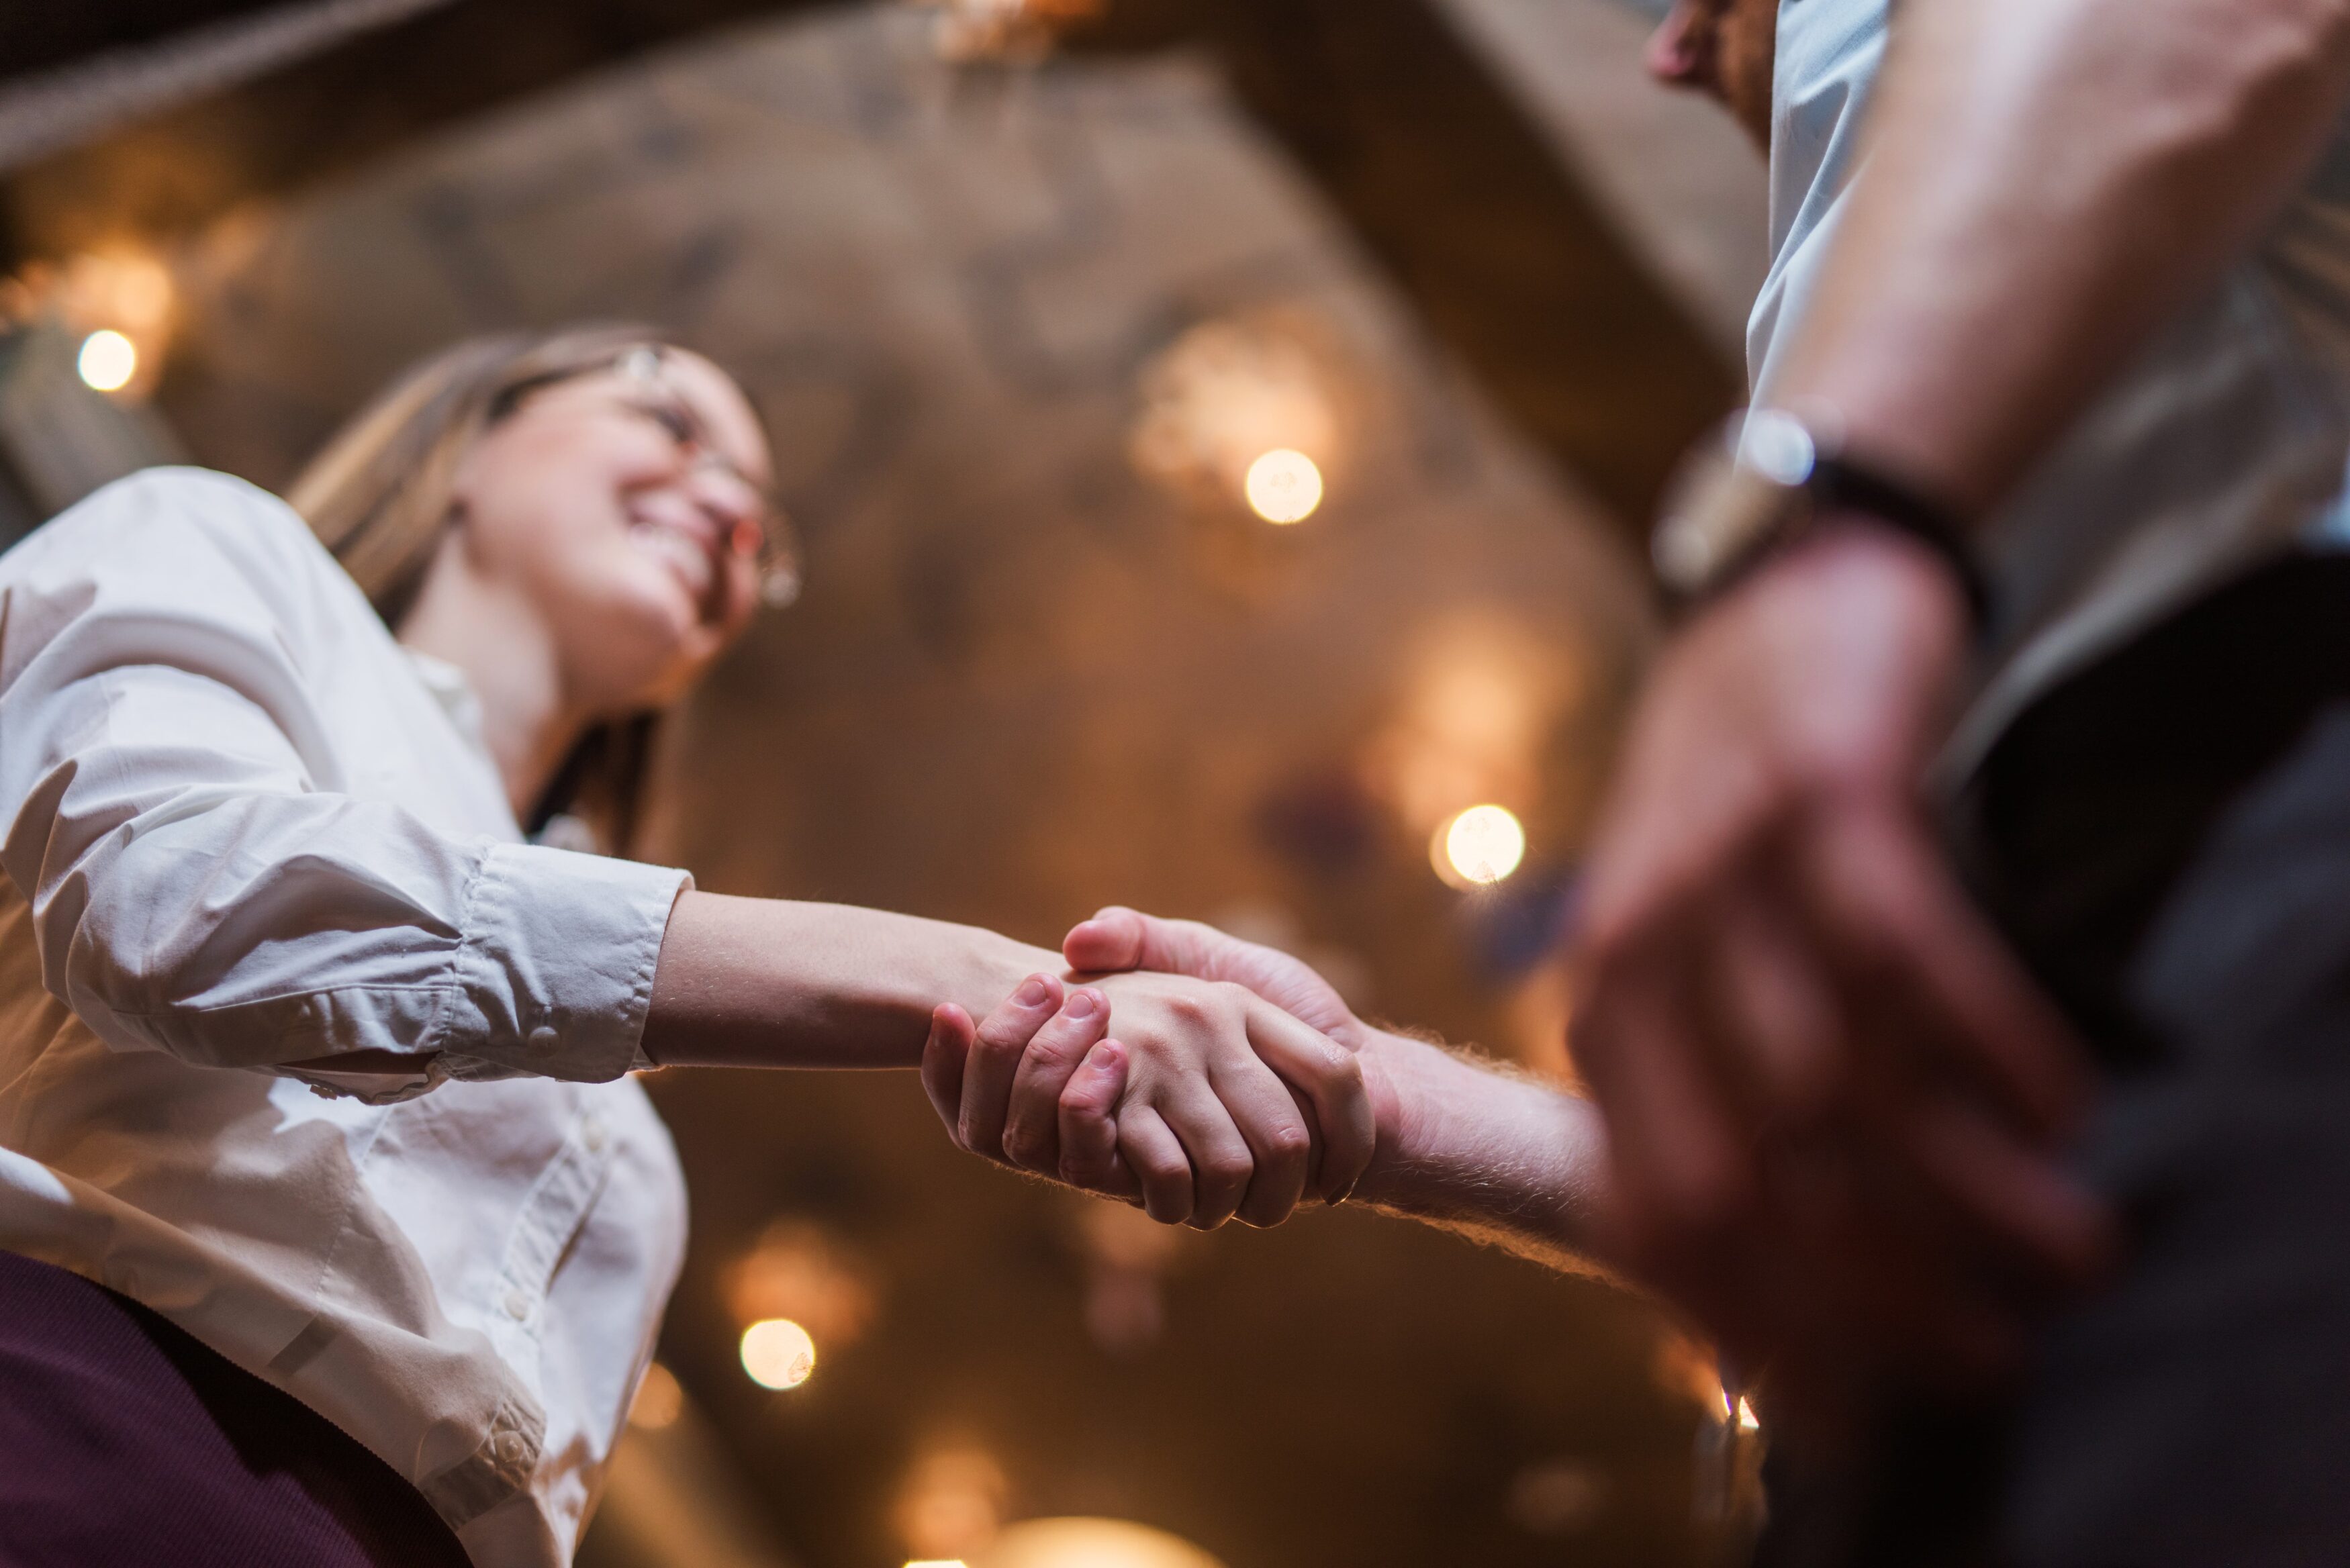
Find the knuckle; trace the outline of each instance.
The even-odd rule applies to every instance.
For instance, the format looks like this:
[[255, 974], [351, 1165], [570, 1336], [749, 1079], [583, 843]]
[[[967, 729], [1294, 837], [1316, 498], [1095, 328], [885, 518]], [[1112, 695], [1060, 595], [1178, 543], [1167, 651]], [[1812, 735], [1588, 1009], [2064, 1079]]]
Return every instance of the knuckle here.
[[1141, 1173], [1145, 1179], [1162, 1189], [1171, 1191], [1188, 1189], [1191, 1173], [1188, 1166], [1180, 1157], [1170, 1153], [1153, 1153], [1143, 1157]]
[[1015, 1122], [1006, 1129], [1003, 1141], [1006, 1153], [1014, 1162], [1026, 1168], [1038, 1168], [1051, 1148], [1051, 1142], [1036, 1128], [1024, 1123]]
[[992, 1059], [1017, 1058], [1026, 1048], [1031, 1037], [1026, 1031], [998, 1025], [983, 1027], [976, 1033], [972, 1049], [972, 1055]]
[[1312, 1139], [1308, 1129], [1300, 1123], [1289, 1122], [1271, 1127], [1264, 1136], [1268, 1155], [1276, 1162], [1303, 1161], [1311, 1156]]

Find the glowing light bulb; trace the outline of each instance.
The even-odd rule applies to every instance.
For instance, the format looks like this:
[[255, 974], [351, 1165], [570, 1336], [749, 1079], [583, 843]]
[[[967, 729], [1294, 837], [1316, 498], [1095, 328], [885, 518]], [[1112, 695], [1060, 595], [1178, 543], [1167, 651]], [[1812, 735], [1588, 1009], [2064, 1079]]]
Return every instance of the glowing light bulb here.
[[1513, 814], [1499, 805], [1482, 805], [1460, 813], [1438, 831], [1431, 857], [1440, 877], [1454, 886], [1492, 886], [1509, 877], [1522, 864], [1527, 846], [1524, 830]]
[[77, 361], [78, 373], [87, 385], [99, 391], [114, 391], [127, 385], [137, 373], [139, 358], [135, 345], [121, 333], [109, 328], [92, 332], [82, 343]]
[[742, 1363], [749, 1377], [766, 1388], [781, 1390], [798, 1386], [812, 1375], [816, 1360], [816, 1345], [806, 1329], [791, 1320], [777, 1318], [756, 1322], [743, 1332], [740, 1350]]
[[1316, 464], [1304, 453], [1291, 449], [1277, 449], [1263, 453], [1249, 466], [1243, 489], [1250, 507], [1262, 518], [1276, 524], [1291, 524], [1303, 521], [1317, 509], [1324, 496], [1324, 481]]

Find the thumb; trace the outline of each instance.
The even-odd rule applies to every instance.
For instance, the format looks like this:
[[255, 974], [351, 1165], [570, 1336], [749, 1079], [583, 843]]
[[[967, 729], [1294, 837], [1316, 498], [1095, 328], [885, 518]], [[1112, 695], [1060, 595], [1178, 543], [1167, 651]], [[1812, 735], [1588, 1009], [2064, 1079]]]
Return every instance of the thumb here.
[[1145, 917], [1132, 909], [1112, 905], [1072, 929], [1065, 939], [1062, 956], [1072, 970], [1080, 973], [1105, 973], [1124, 971], [1143, 966], [1149, 927]]

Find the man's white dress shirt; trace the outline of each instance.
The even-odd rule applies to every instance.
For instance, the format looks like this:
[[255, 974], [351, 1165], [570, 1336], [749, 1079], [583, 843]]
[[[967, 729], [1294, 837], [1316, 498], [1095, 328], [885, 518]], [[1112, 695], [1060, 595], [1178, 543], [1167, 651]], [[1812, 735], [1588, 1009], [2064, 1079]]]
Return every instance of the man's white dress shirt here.
[[[144, 1303], [338, 1423], [421, 1490], [484, 1568], [567, 1563], [681, 1262], [683, 1184], [666, 1130], [632, 1079], [660, 938], [683, 873], [524, 844], [460, 679], [402, 650], [300, 518], [276, 499], [231, 478], [165, 468], [113, 484], [0, 557], [0, 1247], [60, 1264]], [[399, 1052], [419, 1064], [407, 1078], [338, 1078], [288, 1065], [356, 1049]]]
[[[2333, 543], [2350, 523], [2342, 503], [2350, 443], [2350, 121], [2345, 123], [2256, 247], [2147, 347], [1991, 519], [1983, 544], [2001, 617], [1982, 686], [1944, 762], [1952, 774], [1968, 766], [2032, 697], [2237, 570], [2302, 542]], [[1817, 284], [1853, 182], [1866, 174], [1864, 118], [1886, 51], [1890, 0], [1781, 0], [1771, 171], [1773, 264], [1750, 324], [1749, 354], [1756, 405], [1770, 404], [1791, 329]]]

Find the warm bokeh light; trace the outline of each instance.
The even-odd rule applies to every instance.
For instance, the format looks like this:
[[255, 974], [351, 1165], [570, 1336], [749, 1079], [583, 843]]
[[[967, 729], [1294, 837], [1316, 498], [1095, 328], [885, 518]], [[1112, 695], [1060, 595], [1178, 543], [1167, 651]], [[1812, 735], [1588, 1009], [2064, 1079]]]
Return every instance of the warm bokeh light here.
[[779, 1390], [795, 1387], [807, 1380], [815, 1367], [816, 1356], [815, 1343], [806, 1329], [789, 1319], [775, 1318], [754, 1323], [743, 1334], [741, 1343], [741, 1362], [751, 1379], [765, 1387]]
[[682, 1412], [684, 1398], [681, 1387], [672, 1373], [656, 1361], [649, 1366], [629, 1412], [629, 1425], [647, 1430], [662, 1430], [673, 1425]]
[[1760, 1419], [1749, 1401], [1742, 1397], [1737, 1401], [1736, 1421], [1742, 1430], [1752, 1432], [1760, 1430], [1761, 1425]]
[[899, 1544], [918, 1562], [950, 1563], [968, 1560], [990, 1543], [1001, 1528], [1009, 1483], [1000, 1465], [985, 1449], [968, 1442], [950, 1442], [919, 1454], [901, 1486], [893, 1512]]
[[1492, 886], [1507, 878], [1520, 867], [1527, 847], [1525, 834], [1516, 816], [1501, 805], [1481, 805], [1460, 813], [1439, 829], [1430, 857], [1440, 877], [1454, 887]]
[[1324, 483], [1320, 471], [1313, 460], [1301, 452], [1284, 448], [1264, 452], [1249, 466], [1243, 489], [1250, 506], [1263, 520], [1278, 524], [1292, 524], [1305, 520], [1317, 509], [1324, 496]]
[[987, 1551], [971, 1555], [972, 1568], [1222, 1568], [1216, 1558], [1166, 1532], [1122, 1521], [1098, 1518], [1062, 1518], [1030, 1521], [1008, 1527]]
[[129, 384], [138, 371], [139, 353], [130, 339], [122, 333], [109, 328], [92, 332], [83, 342], [78, 358], [78, 372], [86, 384], [98, 390], [109, 392], [118, 390]]

